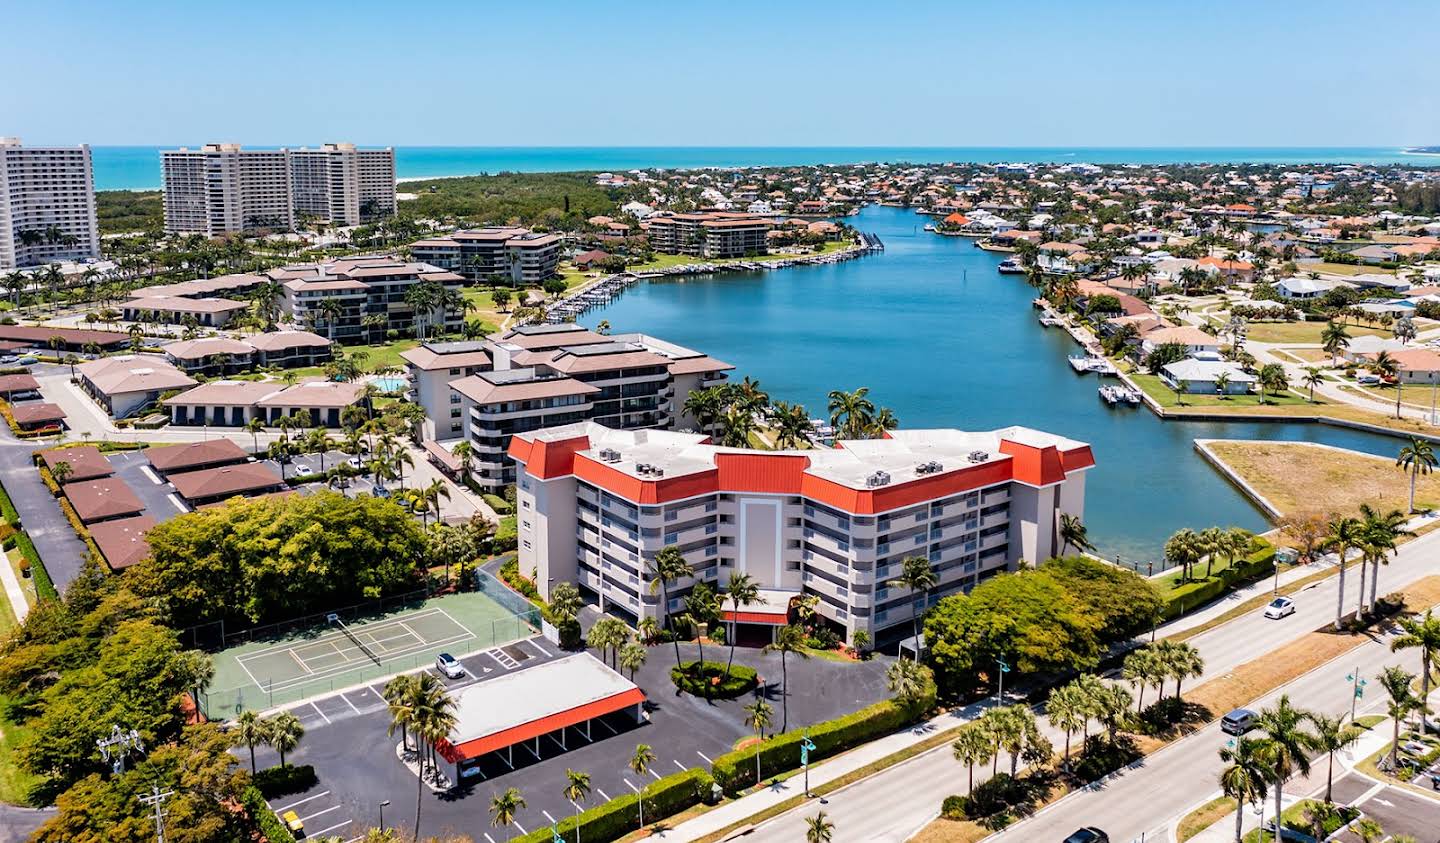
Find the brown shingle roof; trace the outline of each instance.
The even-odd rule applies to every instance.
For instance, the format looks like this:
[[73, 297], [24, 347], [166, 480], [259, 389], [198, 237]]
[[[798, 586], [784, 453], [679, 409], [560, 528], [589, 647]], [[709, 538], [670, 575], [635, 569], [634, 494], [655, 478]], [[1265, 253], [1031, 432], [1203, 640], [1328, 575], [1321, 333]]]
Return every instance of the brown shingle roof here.
[[732, 365], [708, 356], [699, 356], [676, 360], [670, 363], [669, 370], [672, 375], [678, 375], [731, 370], [736, 368]]
[[646, 350], [637, 350], [600, 354], [573, 354], [563, 350], [545, 365], [569, 375], [660, 366], [667, 366], [670, 362], [668, 358]]
[[346, 407], [359, 402], [363, 385], [358, 383], [314, 381], [294, 385], [256, 401], [258, 406], [272, 407], [321, 408]]
[[156, 525], [155, 519], [148, 515], [142, 515], [100, 523], [89, 527], [91, 535], [111, 569], [118, 571], [138, 563], [150, 554], [150, 547], [145, 539], [145, 534]]
[[47, 467], [53, 470], [54, 466], [61, 461], [70, 464], [71, 474], [68, 482], [75, 482], [110, 476], [114, 473], [113, 467], [95, 445], [82, 445], [67, 448], [43, 451], [40, 454]]
[[188, 470], [200, 467], [245, 462], [248, 458], [247, 452], [232, 440], [224, 438], [199, 442], [147, 448], [146, 455], [152, 465], [163, 474]]
[[28, 374], [15, 374], [11, 375], [0, 376], [0, 393], [7, 393], [29, 391], [38, 391], [39, 385], [35, 378]]
[[58, 405], [47, 402], [33, 402], [22, 404], [12, 405], [12, 413], [17, 423], [23, 425], [38, 424], [49, 422], [61, 421], [67, 418], [66, 414]]
[[271, 332], [258, 334], [248, 337], [246, 341], [256, 349], [268, 352], [300, 347], [309, 347], [316, 346], [327, 347], [332, 344], [331, 340], [308, 331], [292, 330]]
[[283, 486], [284, 482], [275, 470], [263, 463], [244, 463], [235, 465], [174, 474], [167, 478], [182, 497], [188, 500], [206, 500], [217, 497], [243, 494], [247, 492], [263, 490], [269, 491]]
[[124, 481], [116, 477], [105, 479], [66, 484], [65, 494], [82, 522], [87, 522], [138, 514], [144, 510], [144, 505]]

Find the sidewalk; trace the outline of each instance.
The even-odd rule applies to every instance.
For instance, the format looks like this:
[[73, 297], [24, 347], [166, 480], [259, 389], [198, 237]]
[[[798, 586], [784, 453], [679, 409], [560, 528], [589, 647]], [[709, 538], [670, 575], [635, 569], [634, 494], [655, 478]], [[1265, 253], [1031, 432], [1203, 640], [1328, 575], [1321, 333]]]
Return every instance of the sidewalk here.
[[[1205, 623], [1256, 597], [1272, 593], [1276, 580], [1273, 576], [1259, 580], [1237, 589], [1215, 600], [1201, 609], [1191, 612], [1158, 627], [1157, 638], [1187, 630]], [[1335, 568], [1328, 554], [1323, 561], [1294, 567], [1280, 574], [1278, 580], [1279, 585], [1283, 586], [1325, 570]]]
[[22, 587], [9, 560], [0, 558], [0, 578], [3, 582], [6, 594], [18, 622], [23, 622], [28, 613], [30, 606]]

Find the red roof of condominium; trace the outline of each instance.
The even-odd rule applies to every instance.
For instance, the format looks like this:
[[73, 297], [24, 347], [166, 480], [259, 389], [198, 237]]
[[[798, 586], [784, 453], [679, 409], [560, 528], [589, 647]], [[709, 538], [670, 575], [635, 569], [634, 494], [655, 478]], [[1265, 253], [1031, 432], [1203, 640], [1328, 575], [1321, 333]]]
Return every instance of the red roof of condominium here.
[[82, 522], [87, 522], [144, 512], [144, 505], [121, 478], [108, 478], [99, 480], [67, 484], [64, 488], [65, 494]]
[[264, 463], [245, 463], [170, 475], [168, 479], [182, 497], [188, 500], [213, 498], [220, 496], [240, 495], [249, 492], [272, 489], [283, 486], [284, 482], [278, 473]]
[[94, 541], [112, 570], [121, 570], [137, 563], [150, 555], [150, 548], [144, 535], [157, 524], [155, 519], [143, 514], [135, 517], [115, 520], [92, 525], [88, 528]]
[[147, 448], [146, 456], [154, 467], [162, 473], [192, 470], [200, 467], [243, 462], [248, 459], [248, 453], [231, 439], [218, 438], [207, 441]]
[[25, 425], [61, 421], [67, 418], [66, 414], [58, 405], [47, 402], [34, 402], [22, 404], [12, 405], [11, 412], [18, 424]]
[[95, 445], [82, 445], [66, 448], [42, 451], [40, 454], [47, 467], [53, 470], [58, 463], [65, 462], [69, 464], [71, 471], [68, 483], [110, 476], [114, 473], [114, 468]]

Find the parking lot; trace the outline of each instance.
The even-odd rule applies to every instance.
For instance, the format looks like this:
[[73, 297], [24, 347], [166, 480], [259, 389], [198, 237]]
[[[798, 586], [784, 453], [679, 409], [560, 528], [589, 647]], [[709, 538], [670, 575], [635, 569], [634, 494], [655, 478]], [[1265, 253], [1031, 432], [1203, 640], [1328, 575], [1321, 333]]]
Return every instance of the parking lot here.
[[[447, 793], [423, 792], [422, 829], [424, 836], [458, 831], [496, 843], [516, 832], [547, 826], [576, 810], [562, 794], [567, 769], [588, 772], [593, 785], [587, 808], [641, 787], [644, 783], [694, 767], [709, 768], [713, 760], [750, 734], [741, 708], [753, 699], [748, 695], [732, 701], [708, 701], [677, 693], [667, 675], [675, 660], [672, 647], [650, 647], [647, 662], [634, 679], [647, 694], [648, 723], [627, 723], [623, 715], [597, 719], [588, 738], [578, 729], [567, 730], [563, 747], [557, 738], [543, 737], [538, 748], [516, 746], [509, 763], [493, 755], [481, 765], [482, 774]], [[277, 808], [313, 796], [320, 797], [302, 804], [316, 810], [338, 806], [317, 829], [347, 820], [344, 829], [328, 832], [350, 840], [380, 823], [380, 801], [392, 801], [384, 816], [387, 824], [413, 829], [416, 777], [400, 763], [395, 750], [400, 735], [386, 736], [390, 718], [381, 694], [381, 682], [365, 688], [293, 706], [308, 731], [299, 748], [286, 757], [293, 763], [314, 765], [320, 782], [312, 791], [274, 802]], [[885, 659], [854, 663], [792, 657], [787, 662], [790, 683], [789, 712], [791, 728], [844, 714], [885, 697]], [[461, 660], [467, 675], [455, 680], [441, 678], [451, 690], [531, 667], [565, 655], [542, 637], [480, 652]], [[781, 728], [780, 655], [742, 648], [736, 651], [736, 662], [757, 668], [767, 684], [763, 692], [775, 709], [774, 732]], [[527, 802], [511, 831], [489, 828], [490, 799], [510, 786], [520, 790]], [[642, 778], [627, 766], [638, 743], [650, 744], [657, 758]], [[256, 751], [262, 765], [278, 761], [272, 751]], [[681, 658], [695, 658], [694, 645], [681, 645]]]
[[[1440, 843], [1440, 793], [1433, 799], [1404, 788], [1382, 784], [1366, 776], [1352, 772], [1336, 780], [1334, 797], [1337, 803], [1354, 805], [1383, 827], [1387, 840], [1400, 835], [1409, 835], [1421, 843]], [[1347, 831], [1332, 839], [1341, 843], [1362, 843], [1361, 838], [1352, 832]]]

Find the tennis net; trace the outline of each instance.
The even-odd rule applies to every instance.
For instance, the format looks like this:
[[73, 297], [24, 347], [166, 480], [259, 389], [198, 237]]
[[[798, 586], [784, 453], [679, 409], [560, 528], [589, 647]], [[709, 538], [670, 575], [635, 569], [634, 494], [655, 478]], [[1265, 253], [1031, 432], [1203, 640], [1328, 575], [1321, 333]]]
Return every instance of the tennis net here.
[[363, 652], [378, 665], [382, 663], [381, 659], [363, 642], [357, 636], [336, 614], [330, 614], [327, 619], [336, 626]]

